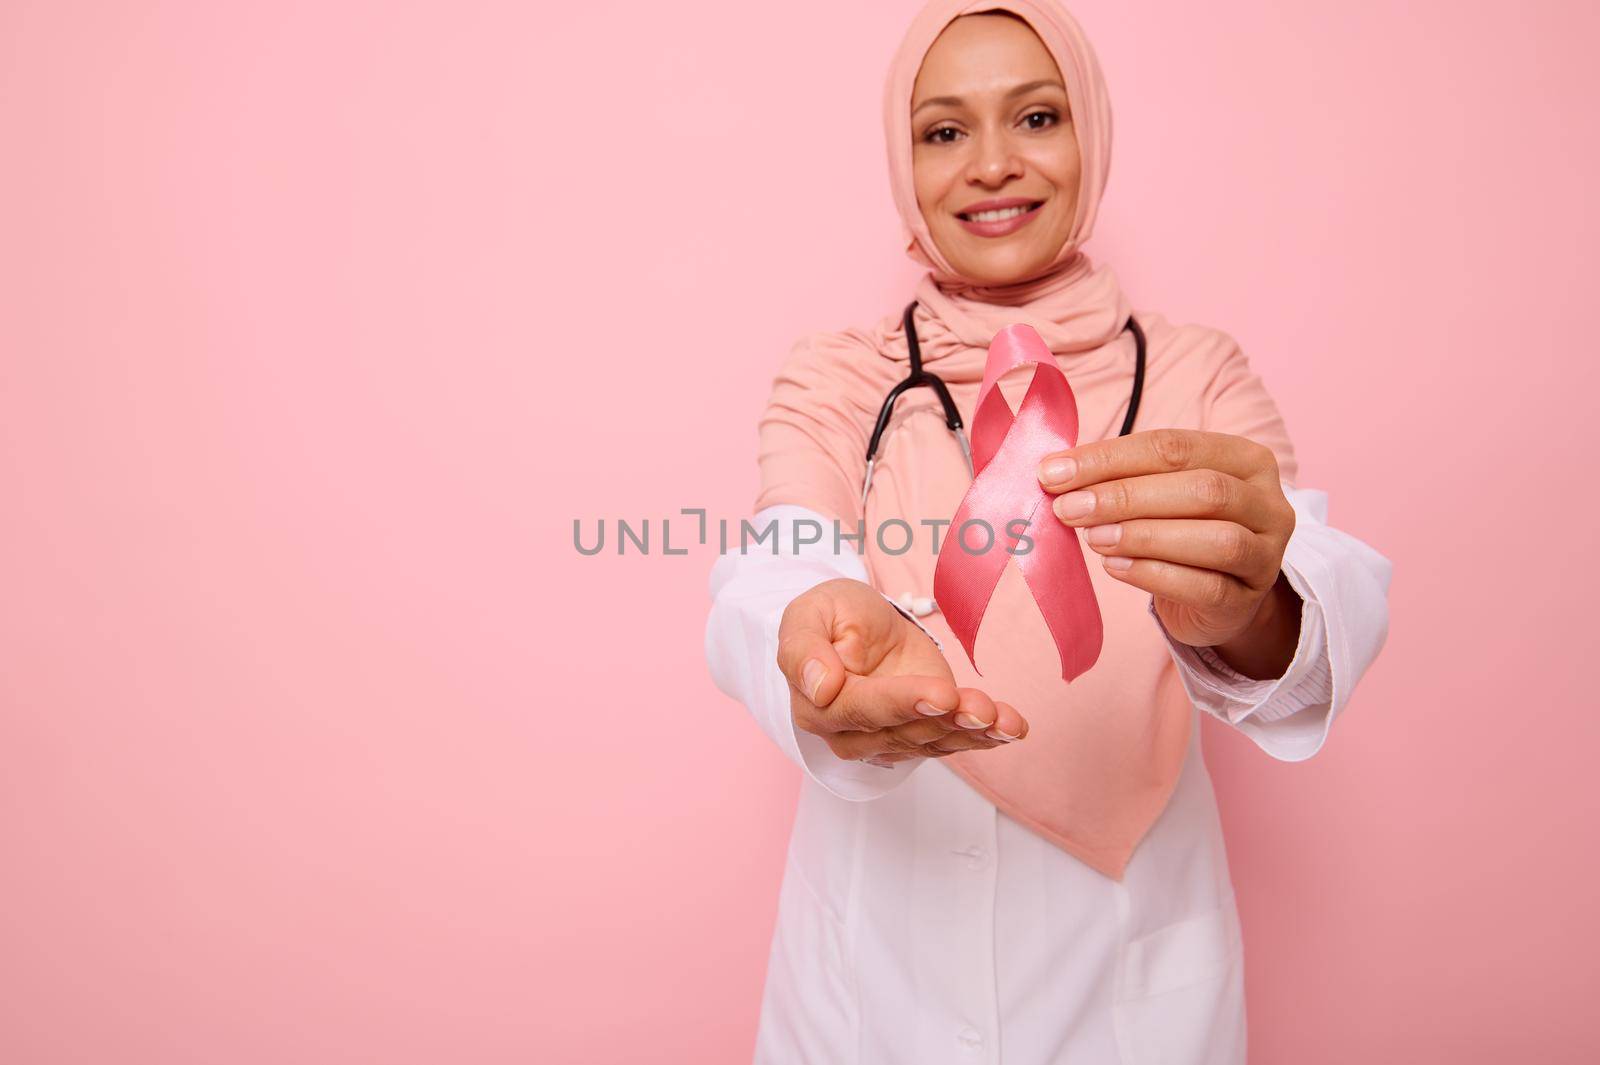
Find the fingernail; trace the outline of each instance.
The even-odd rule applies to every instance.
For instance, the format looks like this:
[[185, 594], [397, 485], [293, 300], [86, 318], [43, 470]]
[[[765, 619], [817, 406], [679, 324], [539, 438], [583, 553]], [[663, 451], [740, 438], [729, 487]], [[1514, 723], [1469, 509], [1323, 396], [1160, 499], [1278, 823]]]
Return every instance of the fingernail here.
[[883, 760], [877, 757], [871, 757], [863, 760], [868, 763], [881, 768], [894, 768], [895, 763]]
[[1008, 742], [1014, 741], [1020, 737], [1007, 734], [995, 727], [986, 731], [985, 735], [992, 739]]
[[1131, 558], [1120, 556], [1107, 556], [1104, 560], [1105, 567], [1109, 570], [1120, 572], [1124, 572], [1131, 568], [1133, 561]]
[[972, 715], [963, 712], [956, 715], [954, 719], [957, 724], [964, 728], [973, 729], [985, 729], [989, 727], [989, 723], [981, 720]]
[[807, 693], [807, 698], [814, 703], [816, 699], [817, 692], [826, 676], [826, 667], [820, 660], [812, 659], [805, 663], [802, 670], [802, 681]]
[[932, 705], [925, 700], [919, 700], [915, 705], [915, 709], [921, 714], [925, 716], [939, 716], [947, 712]]
[[1074, 477], [1077, 471], [1077, 464], [1075, 460], [1068, 458], [1058, 458], [1044, 462], [1040, 469], [1040, 481], [1045, 484], [1059, 484], [1068, 482]]
[[1093, 526], [1085, 529], [1085, 539], [1088, 544], [1096, 546], [1114, 546], [1120, 541], [1122, 533], [1122, 526], [1118, 523], [1106, 525]]
[[1071, 492], [1056, 498], [1054, 505], [1055, 513], [1062, 519], [1077, 519], [1087, 515], [1095, 508], [1095, 494], [1087, 490]]

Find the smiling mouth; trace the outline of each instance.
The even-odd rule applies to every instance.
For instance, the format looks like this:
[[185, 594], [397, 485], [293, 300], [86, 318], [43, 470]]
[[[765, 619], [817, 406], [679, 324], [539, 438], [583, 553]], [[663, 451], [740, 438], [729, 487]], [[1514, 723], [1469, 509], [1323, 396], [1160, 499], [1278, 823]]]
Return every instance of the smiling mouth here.
[[957, 217], [964, 221], [975, 222], [1001, 222], [1012, 219], [1036, 210], [1042, 205], [1043, 201], [1036, 201], [1029, 204], [1017, 205], [1000, 209], [975, 212], [957, 212]]

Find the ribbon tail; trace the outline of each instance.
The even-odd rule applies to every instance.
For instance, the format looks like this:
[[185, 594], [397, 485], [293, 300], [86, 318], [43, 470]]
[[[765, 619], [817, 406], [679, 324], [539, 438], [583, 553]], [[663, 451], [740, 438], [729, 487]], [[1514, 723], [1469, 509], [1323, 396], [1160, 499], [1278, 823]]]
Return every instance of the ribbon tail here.
[[1098, 659], [1103, 645], [1103, 622], [1076, 531], [1057, 520], [1048, 508], [1043, 508], [1043, 519], [1031, 523], [1029, 532], [1035, 541], [1032, 550], [1015, 558], [1020, 570], [1042, 614], [1057, 649], [1063, 681], [1070, 682], [1090, 669]]
[[977, 554], [968, 553], [960, 543], [961, 530], [977, 508], [970, 492], [952, 520], [949, 534], [941, 546], [934, 574], [934, 597], [946, 622], [961, 644], [975, 672], [983, 676], [975, 661], [975, 646], [978, 630], [1009, 557], [1007, 553], [991, 549]]

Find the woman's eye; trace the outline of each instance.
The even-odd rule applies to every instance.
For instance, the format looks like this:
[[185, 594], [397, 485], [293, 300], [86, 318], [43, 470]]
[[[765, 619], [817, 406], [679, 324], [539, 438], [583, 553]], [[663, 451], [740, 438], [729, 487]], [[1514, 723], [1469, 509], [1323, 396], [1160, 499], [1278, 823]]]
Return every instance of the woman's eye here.
[[954, 127], [943, 126], [930, 129], [924, 136], [923, 140], [929, 143], [944, 144], [951, 143], [960, 132]]
[[1031, 112], [1024, 117], [1023, 121], [1031, 129], [1046, 129], [1056, 124], [1058, 118], [1053, 112], [1047, 111]]

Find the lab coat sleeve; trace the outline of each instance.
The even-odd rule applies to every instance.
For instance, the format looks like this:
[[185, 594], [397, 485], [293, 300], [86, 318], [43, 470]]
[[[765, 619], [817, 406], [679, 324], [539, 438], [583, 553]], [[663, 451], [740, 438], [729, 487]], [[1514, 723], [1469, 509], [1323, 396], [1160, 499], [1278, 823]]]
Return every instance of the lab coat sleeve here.
[[1232, 669], [1209, 647], [1195, 648], [1177, 641], [1161, 621], [1151, 597], [1148, 609], [1165, 637], [1188, 694], [1198, 708], [1240, 730], [1272, 757], [1287, 761], [1305, 760], [1322, 748], [1332, 724], [1386, 640], [1388, 625], [1387, 593], [1392, 571], [1391, 561], [1360, 540], [1327, 524], [1327, 494], [1319, 490], [1293, 488], [1286, 482], [1281, 485], [1296, 514], [1296, 526], [1285, 549], [1282, 570], [1302, 601], [1299, 641], [1291, 663], [1279, 679], [1252, 679]]
[[[782, 504], [762, 508], [749, 522], [758, 531], [772, 524], [776, 535], [742, 551], [734, 543], [713, 565], [710, 577], [711, 608], [705, 635], [705, 651], [713, 680], [721, 691], [744, 704], [758, 724], [788, 758], [831, 793], [851, 801], [866, 801], [881, 796], [899, 785], [927, 759], [907, 759], [887, 768], [837, 757], [821, 737], [797, 728], [791, 715], [791, 687], [777, 665], [778, 629], [789, 602], [824, 581], [842, 577], [867, 582], [868, 574], [858, 552], [833, 540], [833, 520], [801, 506]], [[820, 530], [820, 542], [806, 544], [799, 541], [812, 538]]]

